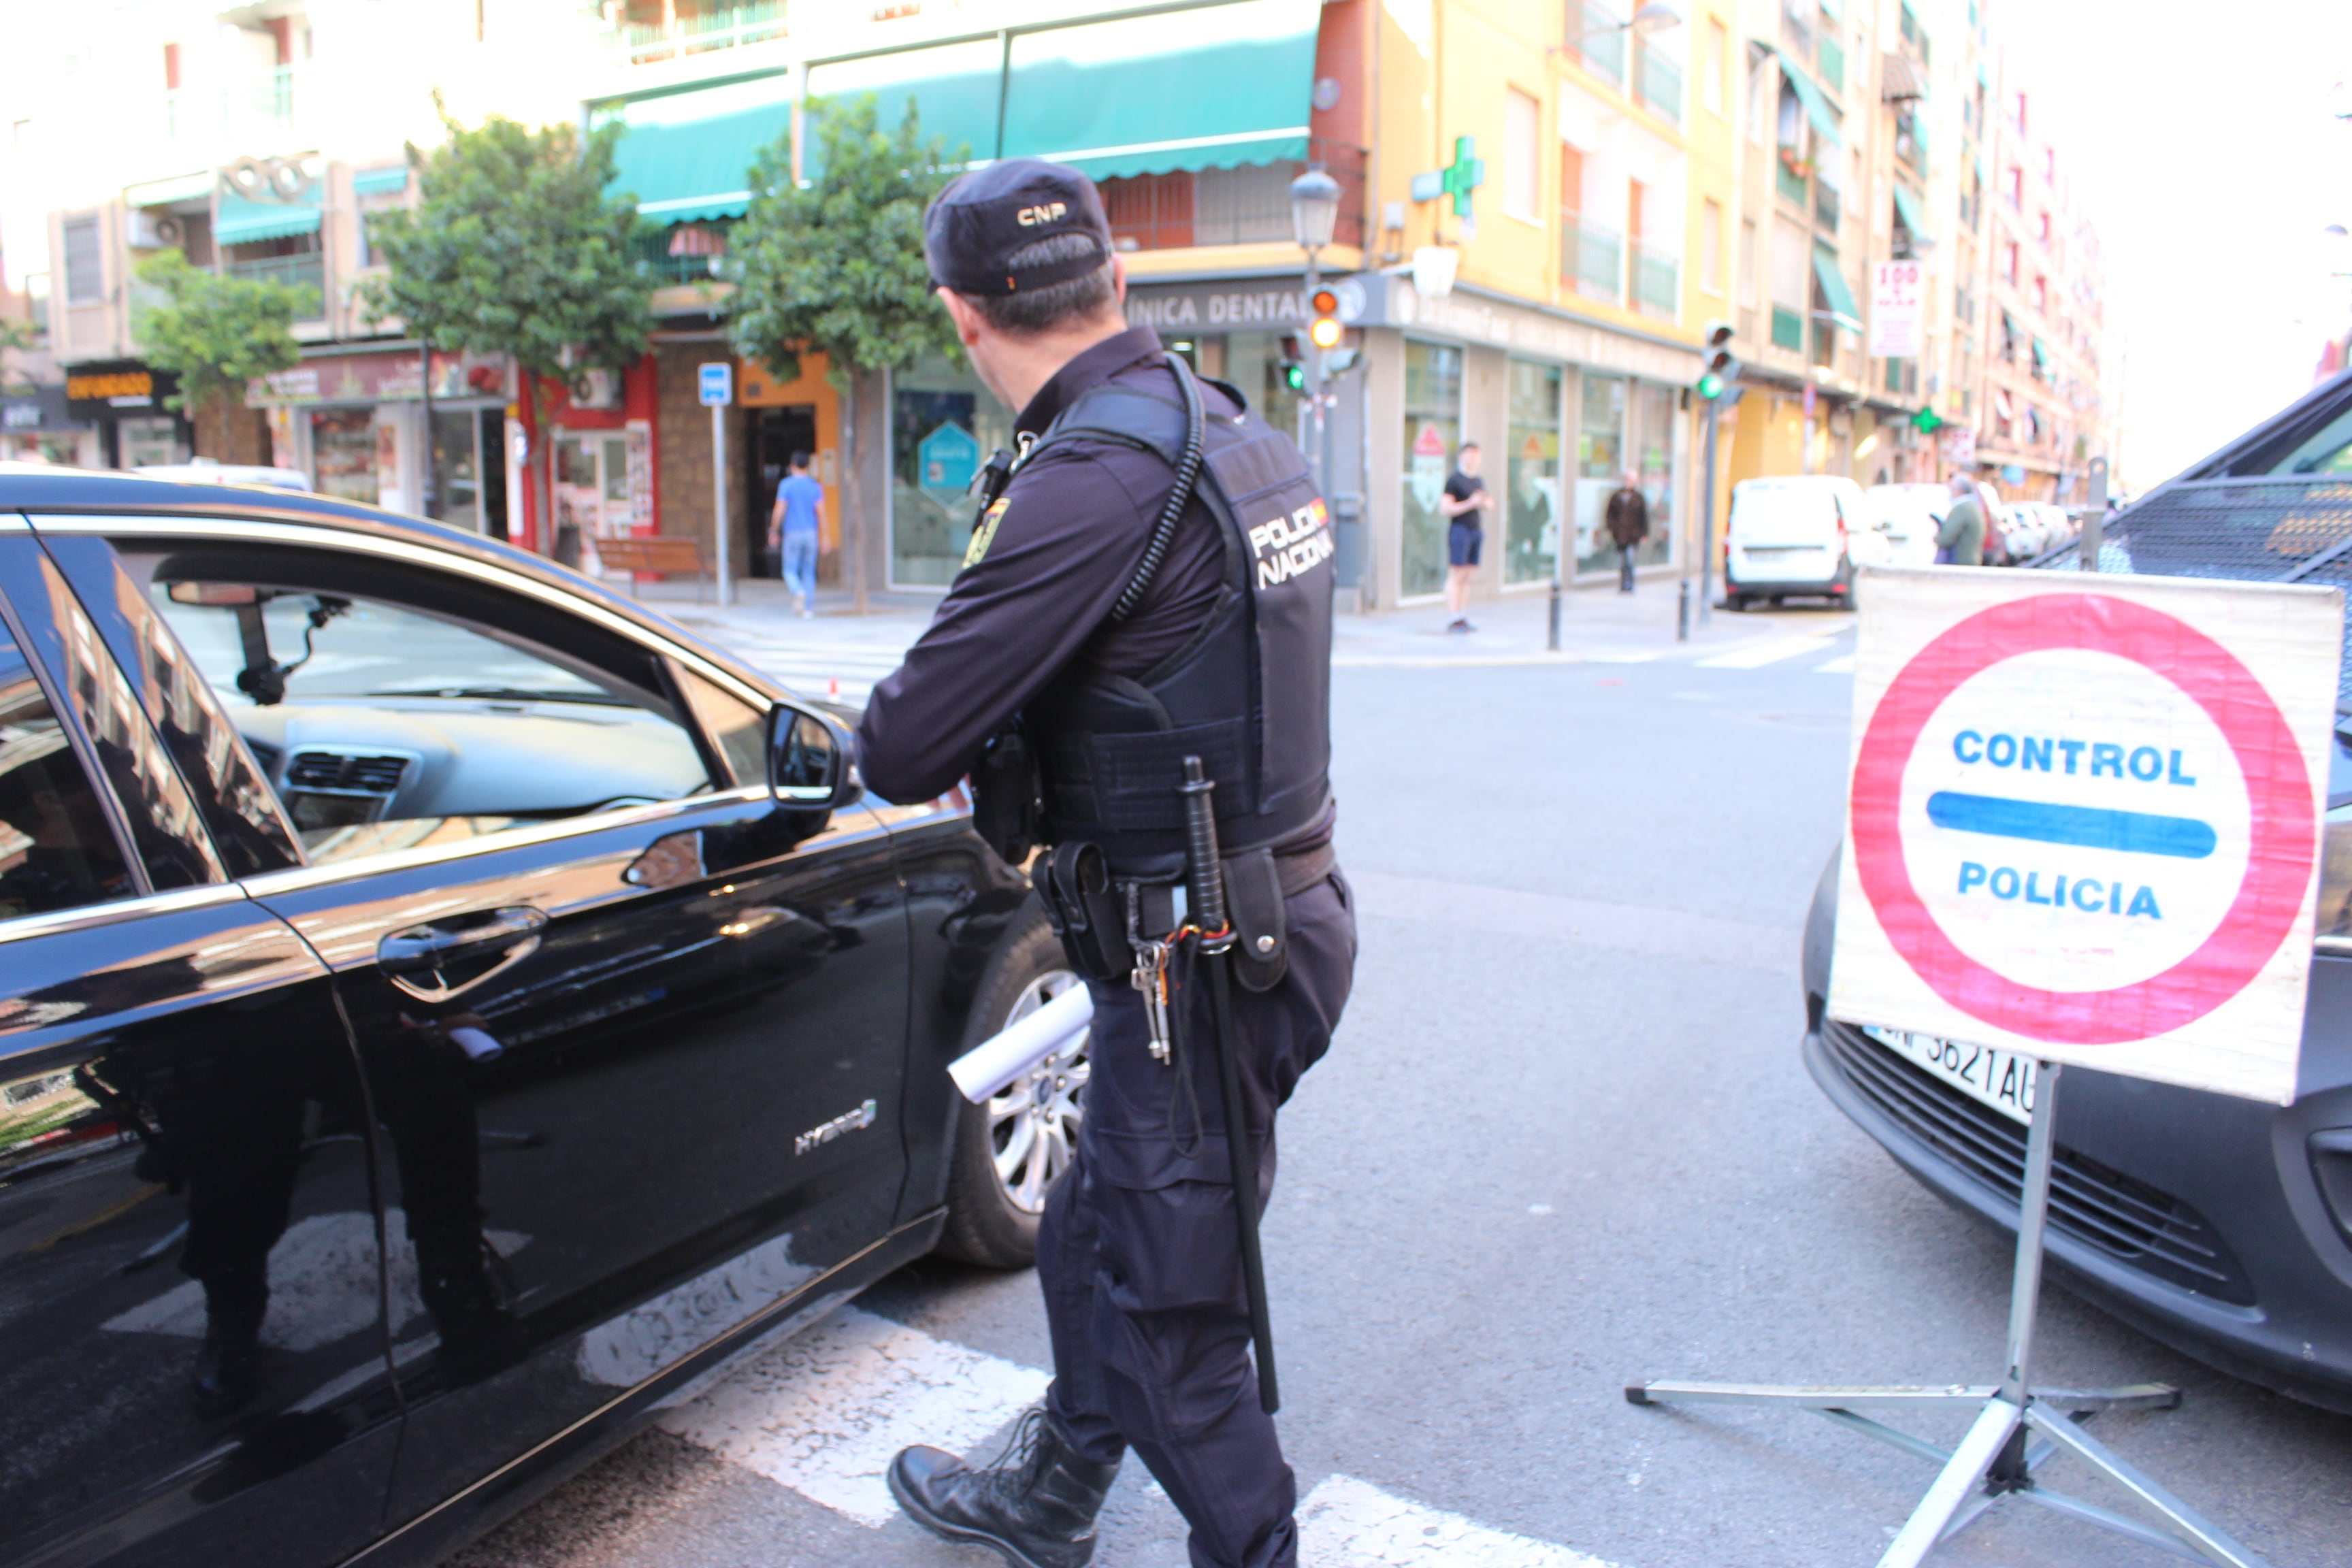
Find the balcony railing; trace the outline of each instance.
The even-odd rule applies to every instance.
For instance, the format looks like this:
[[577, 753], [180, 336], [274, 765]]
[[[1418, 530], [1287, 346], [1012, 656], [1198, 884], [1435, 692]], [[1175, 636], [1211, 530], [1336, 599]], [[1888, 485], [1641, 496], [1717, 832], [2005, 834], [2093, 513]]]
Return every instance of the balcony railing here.
[[1647, 314], [1671, 320], [1679, 314], [1679, 268], [1678, 259], [1637, 242], [1632, 246], [1632, 289], [1635, 308]]
[[1615, 303], [1623, 300], [1623, 242], [1619, 233], [1584, 220], [1577, 213], [1562, 212], [1562, 285], [1578, 293]]
[[1622, 85], [1625, 79], [1625, 19], [1595, 0], [1568, 0], [1567, 17], [1569, 36], [1579, 51], [1585, 68], [1594, 75]]
[[716, 4], [696, 5], [685, 0], [662, 18], [624, 22], [622, 29], [630, 65], [646, 64], [787, 37], [786, 0], [725, 0]]
[[293, 289], [297, 294], [296, 320], [315, 321], [324, 317], [324, 269], [322, 255], [312, 253], [228, 261], [225, 269], [229, 276], [241, 279], [276, 282]]
[[716, 225], [683, 225], [635, 237], [631, 244], [632, 258], [645, 273], [662, 285], [709, 283], [722, 278], [727, 245], [726, 229]]
[[[1098, 184], [1117, 247], [1126, 251], [1170, 249], [1202, 246], [1290, 241], [1295, 237], [1288, 189], [1304, 166], [1295, 163], [1264, 166], [1129, 177], [1104, 181]], [[1318, 138], [1308, 142], [1309, 159], [1322, 166], [1341, 186], [1341, 205], [1333, 237], [1334, 245], [1361, 247], [1367, 243], [1365, 177], [1369, 155], [1364, 148]]]
[[1814, 183], [1813, 210], [1816, 226], [1829, 236], [1834, 237], [1837, 232], [1842, 212], [1841, 193], [1825, 180], [1816, 179]]
[[1789, 165], [1787, 150], [1783, 149], [1783, 155], [1776, 160], [1776, 188], [1780, 195], [1802, 207], [1807, 205], [1809, 198], [1809, 176], [1794, 172]]
[[1637, 40], [1635, 54], [1637, 92], [1643, 104], [1667, 121], [1680, 124], [1683, 92], [1683, 75], [1676, 63]]

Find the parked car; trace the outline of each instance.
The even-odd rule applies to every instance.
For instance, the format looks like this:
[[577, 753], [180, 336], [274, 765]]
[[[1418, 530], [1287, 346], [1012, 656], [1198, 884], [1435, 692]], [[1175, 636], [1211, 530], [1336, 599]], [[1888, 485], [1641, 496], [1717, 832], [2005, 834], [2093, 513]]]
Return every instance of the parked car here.
[[1928, 483], [1889, 483], [1872, 486], [1864, 493], [1890, 546], [1890, 563], [1899, 565], [1932, 565], [1937, 550], [1937, 538], [1953, 498], [1946, 485]]
[[1777, 604], [1787, 597], [1826, 597], [1838, 604], [1852, 605], [1855, 567], [1889, 563], [1893, 550], [1861, 488], [1851, 478], [1814, 475], [1753, 479], [1735, 485], [1726, 540], [1726, 608], [1741, 611], [1760, 599]]
[[308, 493], [312, 488], [308, 476], [299, 469], [265, 466], [230, 465], [200, 458], [186, 464], [142, 465], [131, 470], [142, 477], [178, 480], [183, 482], [229, 485], [254, 485]]
[[2021, 564], [2041, 553], [2045, 526], [2031, 509], [2030, 503], [2004, 501], [1994, 504], [1988, 540], [1998, 540], [1998, 559], [1994, 563], [2007, 566]]
[[20, 469], [0, 476], [0, 1563], [318, 1564], [430, 1561], [618, 1441], [697, 1378], [937, 1247], [997, 1267], [1028, 1262], [1045, 1187], [1068, 1160], [1083, 1057], [979, 1110], [954, 1095], [945, 1062], [1073, 981], [1020, 873], [980, 844], [960, 798], [889, 806], [861, 789], [847, 710], [803, 699], [603, 586], [501, 543], [323, 497]]
[[[2352, 658], [2341, 680], [2315, 956], [2295, 1104], [2286, 1108], [2068, 1067], [2050, 1220], [2049, 1259], [2070, 1287], [2184, 1352], [2299, 1399], [2352, 1414]], [[2101, 572], [2352, 585], [2352, 373], [2345, 374], [2105, 521]], [[1935, 1043], [1857, 1026], [1825, 1016], [1838, 890], [1834, 859], [1814, 898], [1804, 944], [1805, 1063], [1824, 1092], [1914, 1176], [1964, 1212], [1998, 1227], [2014, 1228], [2026, 1131], [2014, 1103], [1932, 1058]], [[2037, 567], [2074, 572], [2080, 564], [2069, 548]]]

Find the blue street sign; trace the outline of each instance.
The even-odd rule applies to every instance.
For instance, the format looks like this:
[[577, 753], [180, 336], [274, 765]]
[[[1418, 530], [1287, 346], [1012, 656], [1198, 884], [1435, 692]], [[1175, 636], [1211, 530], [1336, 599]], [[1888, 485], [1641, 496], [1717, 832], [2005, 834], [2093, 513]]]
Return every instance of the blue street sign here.
[[958, 493], [968, 490], [981, 461], [979, 444], [973, 435], [960, 425], [950, 422], [941, 424], [919, 441], [917, 453], [919, 487], [927, 491]]
[[704, 363], [698, 366], [698, 385], [699, 400], [702, 405], [715, 406], [732, 403], [732, 366], [729, 362]]

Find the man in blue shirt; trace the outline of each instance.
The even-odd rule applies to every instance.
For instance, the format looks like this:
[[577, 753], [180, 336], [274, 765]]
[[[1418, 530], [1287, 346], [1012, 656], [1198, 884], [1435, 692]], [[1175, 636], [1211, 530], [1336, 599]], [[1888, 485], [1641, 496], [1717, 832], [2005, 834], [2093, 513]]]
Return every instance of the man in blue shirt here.
[[805, 452], [792, 454], [788, 477], [779, 486], [770, 530], [771, 547], [782, 546], [783, 577], [793, 596], [797, 615], [805, 617], [811, 616], [814, 585], [814, 578], [820, 532], [820, 510], [824, 499], [824, 486], [808, 473], [809, 455]]

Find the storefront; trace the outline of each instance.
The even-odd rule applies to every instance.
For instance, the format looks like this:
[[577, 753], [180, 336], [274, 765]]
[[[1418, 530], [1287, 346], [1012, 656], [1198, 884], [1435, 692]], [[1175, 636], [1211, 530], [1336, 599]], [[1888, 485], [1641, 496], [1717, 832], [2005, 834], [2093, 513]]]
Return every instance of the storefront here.
[[99, 431], [92, 422], [76, 419], [69, 409], [65, 385], [53, 384], [35, 387], [21, 394], [0, 395], [0, 460], [43, 462], [62, 466], [96, 468], [100, 466]]
[[1340, 288], [1341, 315], [1363, 347], [1366, 373], [1340, 384], [1362, 400], [1369, 473], [1370, 570], [1361, 591], [1366, 605], [1422, 602], [1444, 591], [1447, 521], [1437, 506], [1463, 441], [1482, 447], [1482, 476], [1498, 505], [1486, 518], [1484, 556], [1473, 587], [1482, 595], [1538, 589], [1550, 584], [1564, 534], [1571, 581], [1614, 581], [1619, 555], [1603, 525], [1607, 499], [1630, 475], [1650, 505], [1651, 533], [1634, 553], [1638, 568], [1664, 571], [1680, 564], [1689, 521], [1693, 420], [1685, 393], [1702, 365], [1697, 352], [1678, 342], [1614, 331], [1544, 309], [1461, 288], [1444, 300], [1423, 300], [1404, 278], [1380, 276], [1346, 280]]
[[508, 521], [505, 410], [512, 394], [504, 361], [434, 353], [431, 427], [425, 428], [423, 358], [415, 344], [395, 344], [378, 350], [317, 354], [253, 384], [247, 405], [268, 412], [275, 463], [305, 472], [320, 493], [397, 510], [435, 516], [454, 526], [505, 538]]
[[194, 453], [194, 429], [184, 412], [174, 412], [167, 404], [178, 390], [176, 376], [133, 361], [84, 363], [68, 368], [65, 394], [69, 421], [90, 425], [98, 434], [98, 458], [105, 466], [126, 470], [144, 466], [186, 463]]

